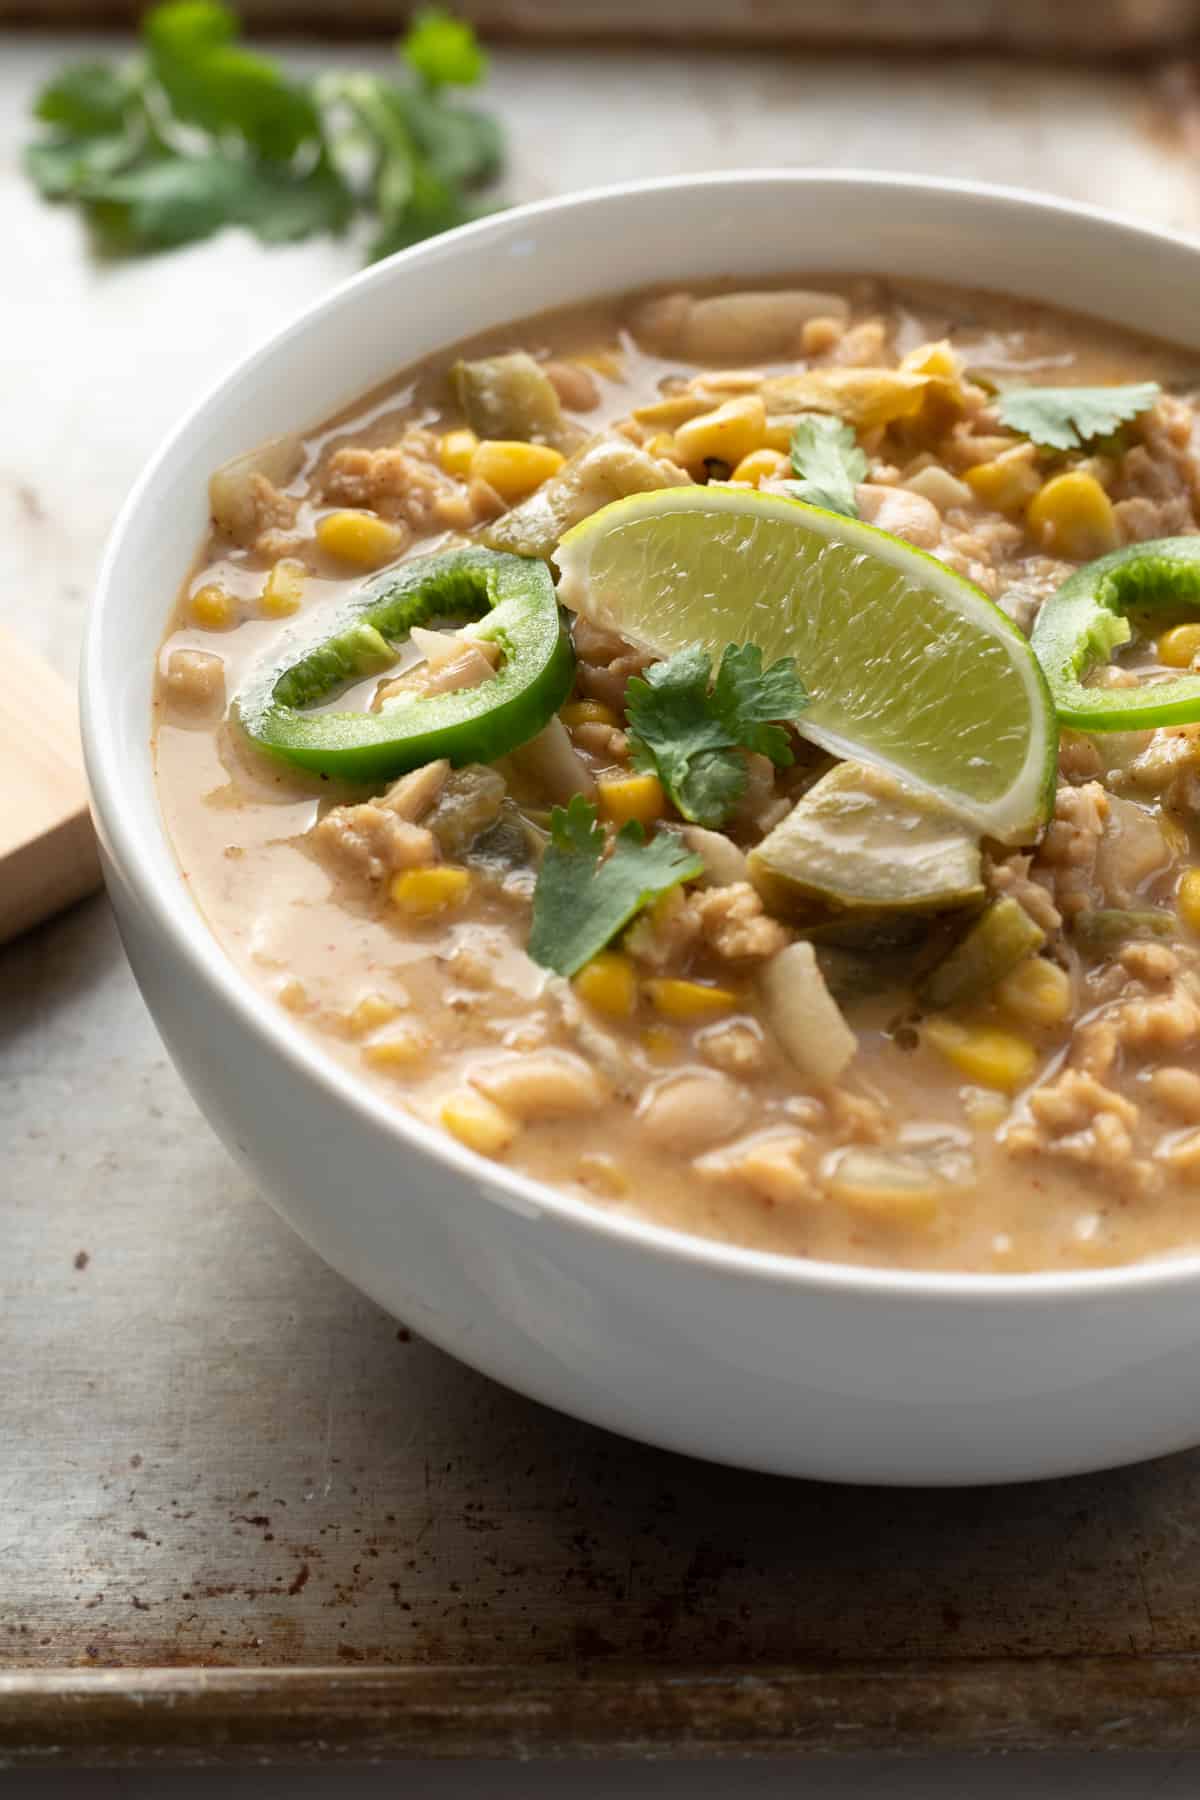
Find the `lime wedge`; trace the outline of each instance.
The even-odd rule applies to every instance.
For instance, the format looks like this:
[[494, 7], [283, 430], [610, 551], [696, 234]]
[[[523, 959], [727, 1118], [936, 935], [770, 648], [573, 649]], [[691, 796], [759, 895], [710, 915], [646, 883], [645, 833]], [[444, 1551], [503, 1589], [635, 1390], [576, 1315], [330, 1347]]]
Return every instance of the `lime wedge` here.
[[784, 497], [726, 485], [644, 492], [609, 504], [566, 533], [556, 549], [560, 600], [584, 617], [663, 657], [698, 642], [717, 660], [727, 644], [754, 643], [767, 661], [794, 655], [811, 698], [798, 729], [836, 755], [876, 764], [935, 796], [982, 833], [1012, 844], [1028, 839], [1048, 814], [1053, 791], [1058, 726], [1044, 677], [1025, 637], [975, 585], [905, 542], [857, 521]]

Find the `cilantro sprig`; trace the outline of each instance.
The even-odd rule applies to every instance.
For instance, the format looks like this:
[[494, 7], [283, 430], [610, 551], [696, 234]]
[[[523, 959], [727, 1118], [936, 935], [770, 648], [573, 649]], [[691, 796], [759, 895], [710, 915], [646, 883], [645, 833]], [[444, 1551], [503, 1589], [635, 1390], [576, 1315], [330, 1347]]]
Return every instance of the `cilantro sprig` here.
[[1118, 427], [1151, 408], [1162, 394], [1159, 384], [1153, 381], [1121, 386], [1099, 387], [1030, 387], [1009, 389], [997, 399], [997, 412], [1001, 423], [1043, 447], [1063, 451], [1075, 450], [1114, 432]]
[[657, 774], [672, 802], [685, 819], [712, 828], [724, 823], [735, 809], [747, 785], [747, 764], [736, 752], [739, 747], [764, 755], [780, 767], [794, 761], [784, 724], [797, 718], [808, 702], [792, 657], [786, 657], [764, 670], [761, 650], [750, 644], [726, 648], [714, 682], [708, 655], [696, 645], [649, 667], [645, 677], [630, 679], [626, 691], [626, 708], [634, 765]]
[[703, 860], [687, 850], [677, 833], [663, 829], [648, 843], [642, 825], [629, 820], [618, 833], [608, 856], [603, 857], [606, 835], [597, 822], [597, 808], [577, 793], [566, 808], [554, 807], [551, 818], [551, 840], [545, 852], [535, 893], [528, 951], [535, 962], [569, 978], [607, 946], [641, 909], [674, 887], [703, 873]]
[[856, 487], [868, 474], [868, 459], [857, 445], [853, 428], [834, 417], [815, 413], [802, 414], [794, 427], [790, 444], [791, 465], [796, 479], [787, 485], [794, 498], [849, 517], [858, 517]]
[[145, 15], [140, 56], [124, 64], [95, 60], [69, 65], [40, 92], [33, 112], [48, 131], [25, 150], [25, 169], [46, 199], [76, 205], [105, 253], [144, 253], [190, 243], [231, 225], [244, 226], [265, 242], [295, 241], [320, 233], [341, 234], [358, 214], [373, 216], [377, 227], [369, 254], [382, 255], [479, 215], [475, 193], [498, 174], [504, 157], [500, 131], [491, 116], [446, 100], [446, 89], [479, 83], [487, 61], [469, 26], [435, 7], [419, 13], [399, 48], [410, 78], [397, 80], [371, 74], [331, 75], [312, 81], [296, 80], [239, 41], [237, 16], [220, 0], [171, 0]]

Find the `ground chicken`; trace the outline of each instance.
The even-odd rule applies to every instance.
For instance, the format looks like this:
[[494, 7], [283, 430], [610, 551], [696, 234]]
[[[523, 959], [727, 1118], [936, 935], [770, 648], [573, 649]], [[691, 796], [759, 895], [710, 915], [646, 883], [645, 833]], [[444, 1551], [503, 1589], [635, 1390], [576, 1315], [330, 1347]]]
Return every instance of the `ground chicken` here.
[[636, 649], [615, 633], [594, 626], [577, 616], [573, 623], [573, 639], [577, 657], [576, 682], [579, 692], [588, 698], [599, 701], [621, 715], [624, 711], [626, 685], [631, 676], [640, 675], [654, 659], [649, 653]]
[[859, 1143], [878, 1144], [883, 1142], [888, 1134], [886, 1109], [883, 1102], [867, 1095], [834, 1086], [827, 1092], [826, 1100], [832, 1132], [840, 1140]]
[[1157, 796], [1169, 810], [1186, 813], [1200, 809], [1200, 724], [1155, 729], [1146, 747], [1128, 763], [1121, 775], [1122, 787]]
[[702, 939], [718, 956], [729, 961], [761, 961], [773, 955], [790, 941], [790, 934], [782, 924], [765, 914], [761, 899], [749, 883], [735, 883], [728, 886], [700, 891], [691, 898], [699, 918]]
[[1062, 926], [1062, 917], [1052, 899], [1048, 882], [1032, 873], [1033, 857], [1027, 854], [1010, 856], [998, 861], [984, 860], [985, 878], [990, 891], [998, 897], [1009, 896], [1016, 900], [1050, 939], [1058, 934]]
[[415, 434], [407, 434], [400, 444], [374, 449], [348, 446], [333, 452], [323, 482], [323, 498], [334, 504], [373, 510], [385, 518], [405, 522], [419, 535], [444, 524], [442, 501], [459, 494], [461, 486], [422, 453], [424, 447]]
[[699, 1033], [696, 1041], [698, 1050], [706, 1062], [728, 1074], [744, 1077], [761, 1070], [766, 1061], [766, 1048], [762, 1032], [757, 1026], [745, 1021], [721, 1021]]
[[1177, 398], [1164, 395], [1135, 426], [1141, 439], [1121, 459], [1113, 489], [1117, 520], [1126, 542], [1195, 532], [1197, 508], [1200, 503], [1200, 457], [1197, 453], [1195, 417], [1190, 406]]
[[397, 871], [438, 861], [439, 849], [432, 832], [417, 823], [435, 805], [447, 782], [450, 764], [441, 759], [399, 778], [384, 794], [364, 803], [334, 807], [313, 826], [310, 836], [318, 853], [340, 871], [376, 884]]
[[1135, 1156], [1134, 1133], [1138, 1120], [1138, 1107], [1085, 1071], [1070, 1067], [1028, 1098], [1028, 1117], [1009, 1126], [1001, 1139], [1013, 1155], [1048, 1155], [1096, 1167], [1123, 1187], [1141, 1192], [1154, 1183], [1154, 1171], [1149, 1163]]
[[280, 491], [266, 476], [256, 472], [249, 478], [242, 522], [237, 533], [237, 541], [265, 558], [274, 559], [292, 554], [303, 540], [295, 528], [299, 503], [296, 498]]
[[1061, 778], [1074, 784], [1080, 784], [1100, 778], [1104, 772], [1104, 764], [1094, 739], [1084, 734], [1065, 730], [1061, 738], [1059, 752], [1059, 773]]
[[1158, 984], [1171, 979], [1179, 972], [1179, 957], [1165, 945], [1153, 942], [1134, 941], [1125, 945], [1119, 954], [1118, 961], [1135, 979], [1152, 984]]
[[676, 895], [673, 901], [641, 916], [626, 937], [626, 947], [637, 960], [657, 969], [682, 968], [693, 953], [703, 948], [732, 964], [764, 961], [791, 941], [787, 928], [765, 914], [760, 897], [747, 881]]
[[1055, 906], [1066, 922], [1095, 905], [1095, 872], [1096, 860], [1109, 812], [1109, 795], [1099, 783], [1092, 781], [1079, 787], [1059, 786], [1054, 817], [1033, 860], [1032, 868], [1048, 880]]
[[373, 800], [362, 804], [334, 807], [310, 831], [316, 851], [342, 871], [376, 884], [397, 871], [424, 865], [437, 860], [436, 844], [430, 831], [400, 818], [393, 811]]
[[225, 704], [225, 673], [223, 660], [215, 654], [191, 649], [180, 649], [172, 652], [168, 661], [163, 685], [166, 696], [174, 707], [182, 711], [202, 715], [211, 715], [223, 712]]

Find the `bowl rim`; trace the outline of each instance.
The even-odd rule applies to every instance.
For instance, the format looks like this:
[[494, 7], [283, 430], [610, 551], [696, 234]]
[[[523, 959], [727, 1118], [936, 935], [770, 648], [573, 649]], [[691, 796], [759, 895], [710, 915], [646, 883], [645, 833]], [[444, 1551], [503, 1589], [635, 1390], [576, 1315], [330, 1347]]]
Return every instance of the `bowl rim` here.
[[[1016, 186], [878, 170], [762, 167], [669, 176], [605, 184], [514, 207], [404, 250], [337, 283], [253, 347], [195, 401], [143, 466], [110, 531], [96, 578], [83, 640], [79, 681], [82, 739], [92, 804], [112, 866], [165, 943], [252, 1037], [265, 1042], [297, 1076], [317, 1084], [361, 1121], [384, 1132], [400, 1154], [415, 1151], [453, 1170], [487, 1201], [534, 1222], [545, 1220], [635, 1254], [754, 1284], [900, 1302], [1003, 1305], [1082, 1304], [1200, 1281], [1200, 1250], [1107, 1268], [998, 1273], [858, 1265], [746, 1248], [613, 1211], [472, 1152], [436, 1127], [394, 1106], [354, 1078], [245, 976], [225, 951], [178, 873], [162, 880], [143, 858], [143, 834], [120, 803], [121, 766], [117, 753], [116, 698], [107, 695], [100, 677], [101, 645], [121, 615], [113, 581], [130, 527], [177, 448], [256, 366], [375, 286], [387, 287], [424, 258], [559, 214], [632, 197], [754, 186], [860, 188], [892, 197], [910, 192], [1091, 222], [1109, 232], [1183, 252], [1200, 263], [1200, 244], [1179, 232], [1145, 224], [1119, 212]], [[176, 856], [160, 807], [156, 824], [172, 864]]]

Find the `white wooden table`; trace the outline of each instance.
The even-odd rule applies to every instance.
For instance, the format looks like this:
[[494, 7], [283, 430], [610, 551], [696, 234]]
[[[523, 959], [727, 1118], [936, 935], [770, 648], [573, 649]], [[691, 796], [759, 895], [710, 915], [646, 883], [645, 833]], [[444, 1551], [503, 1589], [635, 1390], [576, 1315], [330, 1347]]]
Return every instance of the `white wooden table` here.
[[[1155, 128], [1152, 89], [1139, 73], [1058, 71], [987, 62], [716, 54], [501, 51], [490, 93], [511, 132], [511, 195], [525, 199], [639, 175], [740, 166], [811, 163], [913, 170], [1038, 186], [1188, 229], [1200, 229], [1200, 169]], [[354, 246], [323, 243], [267, 252], [239, 234], [171, 256], [104, 268], [88, 261], [76, 219], [38, 203], [16, 162], [31, 91], [64, 56], [94, 47], [91, 40], [0, 35], [0, 617], [71, 675], [96, 557], [115, 511], [140, 465], [175, 418], [238, 355], [357, 264]], [[202, 1192], [222, 1219], [256, 1212], [277, 1292], [308, 1256], [258, 1203], [226, 1160], [167, 1063], [134, 989], [103, 901], [93, 903], [0, 955], [0, 1206], [45, 1210], [47, 1256], [64, 1258], [106, 1207], [152, 1182], [163, 1203]], [[985, 1772], [861, 1762], [814, 1772], [805, 1790], [815, 1796], [1001, 1795], [1022, 1787], [1031, 1795], [1184, 1796], [1200, 1786], [1200, 1763], [1148, 1758], [1098, 1769], [1078, 1763], [990, 1764]], [[162, 1776], [13, 1777], [3, 1791], [105, 1800], [162, 1792]], [[189, 1777], [172, 1790], [183, 1796], [348, 1793], [350, 1779], [313, 1773], [269, 1785], [269, 1777]], [[609, 1778], [596, 1769], [591, 1791], [636, 1796], [685, 1791], [668, 1770]], [[385, 61], [386, 48], [315, 50], [295, 52], [305, 63]], [[448, 1796], [459, 1791], [457, 1776], [411, 1771], [411, 1791]], [[496, 1794], [538, 1792], [537, 1781], [511, 1770], [487, 1779]], [[785, 1777], [758, 1774], [757, 1792], [783, 1794]], [[391, 1791], [382, 1777], [363, 1777], [364, 1797]], [[0, 1317], [0, 1434], [6, 1405], [2, 1385], [4, 1320]], [[139, 1141], [138, 1125], [153, 1115], [153, 1144]], [[4, 1468], [0, 1462], [0, 1547], [4, 1540]], [[540, 1791], [556, 1791], [560, 1777], [547, 1771]], [[0, 1626], [4, 1611], [4, 1563], [0, 1557]]]

